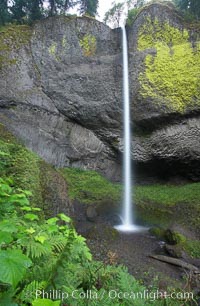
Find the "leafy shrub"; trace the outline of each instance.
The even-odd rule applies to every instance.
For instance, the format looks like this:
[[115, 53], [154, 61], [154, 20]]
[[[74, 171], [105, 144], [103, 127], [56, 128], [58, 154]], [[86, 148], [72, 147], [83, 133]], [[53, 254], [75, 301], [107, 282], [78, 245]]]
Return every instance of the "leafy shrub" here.
[[73, 258], [78, 261], [81, 260], [91, 260], [91, 255], [85, 243], [85, 239], [77, 234], [70, 224], [71, 222], [70, 218], [63, 214], [60, 214], [56, 217], [44, 221], [39, 215], [40, 209], [35, 207], [31, 207], [27, 197], [28, 192], [15, 192], [9, 181], [0, 180], [0, 194], [1, 212], [0, 229], [1, 233], [0, 238], [0, 266], [3, 267], [0, 272], [0, 280], [1, 284], [7, 284], [0, 296], [0, 304], [2, 305], [1, 299], [5, 299], [5, 293], [12, 289], [13, 293], [17, 288], [17, 295], [13, 295], [20, 300], [23, 298], [23, 302], [30, 302], [30, 299], [25, 297], [25, 292], [33, 281], [39, 284], [42, 282], [47, 285], [49, 280], [53, 277], [58, 264], [59, 264], [64, 252], [67, 250], [67, 254], [66, 259]]

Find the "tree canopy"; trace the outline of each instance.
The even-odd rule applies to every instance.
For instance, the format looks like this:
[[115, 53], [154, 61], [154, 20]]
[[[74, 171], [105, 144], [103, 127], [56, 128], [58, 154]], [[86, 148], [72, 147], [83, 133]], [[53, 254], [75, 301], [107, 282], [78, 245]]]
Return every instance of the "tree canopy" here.
[[[127, 17], [129, 18], [131, 14], [131, 16], [138, 12], [138, 9], [142, 7], [148, 1], [146, 0], [123, 0], [123, 1], [118, 3], [112, 2], [112, 6], [105, 14], [104, 18], [104, 22], [112, 27], [119, 27], [122, 22], [124, 22]], [[128, 16], [126, 16], [127, 14], [128, 12]]]
[[98, 5], [98, 0], [11, 0], [0, 0], [0, 25], [4, 25], [10, 22], [15, 22], [19, 24], [26, 23], [30, 23], [36, 20], [38, 20], [46, 17], [51, 16], [62, 14], [66, 14], [70, 8], [77, 7], [77, 10], [81, 15], [86, 14], [94, 17], [97, 13]]
[[197, 20], [200, 20], [200, 5], [199, 0], [173, 0], [174, 4], [182, 11], [186, 14], [187, 17], [193, 17]]

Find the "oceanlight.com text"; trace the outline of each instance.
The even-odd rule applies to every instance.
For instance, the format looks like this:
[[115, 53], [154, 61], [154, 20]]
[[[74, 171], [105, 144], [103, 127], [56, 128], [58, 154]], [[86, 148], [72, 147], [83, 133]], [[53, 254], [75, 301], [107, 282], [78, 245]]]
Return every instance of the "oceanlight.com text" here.
[[35, 295], [35, 299], [46, 299], [59, 300], [63, 301], [69, 298], [76, 300], [86, 299], [91, 300], [102, 300], [106, 297], [114, 301], [115, 300], [122, 299], [133, 300], [142, 299], [146, 300], [153, 301], [160, 299], [184, 300], [193, 300], [193, 292], [171, 292], [169, 293], [165, 291], [158, 291], [160, 290], [154, 291], [146, 290], [138, 292], [134, 292], [132, 291], [128, 292], [116, 290], [113, 289], [109, 291], [101, 290], [100, 291], [90, 290], [85, 291], [75, 290], [69, 293], [64, 291], [58, 290], [49, 290], [48, 292], [44, 290], [36, 290]]

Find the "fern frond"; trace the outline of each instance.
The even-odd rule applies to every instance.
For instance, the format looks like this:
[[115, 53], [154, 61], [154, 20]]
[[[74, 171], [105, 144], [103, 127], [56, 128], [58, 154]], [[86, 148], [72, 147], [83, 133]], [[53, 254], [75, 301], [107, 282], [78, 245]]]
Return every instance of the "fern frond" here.
[[36, 263], [32, 269], [31, 273], [31, 277], [32, 281], [34, 279], [38, 281], [48, 280], [51, 276], [55, 268], [55, 266], [57, 263], [57, 258], [54, 256], [48, 256], [50, 257], [46, 260], [42, 260], [42, 262]]
[[19, 296], [20, 300], [27, 303], [31, 303], [35, 298], [36, 294], [36, 290], [42, 290], [46, 288], [47, 284], [47, 282], [45, 281], [39, 282], [34, 280], [26, 286], [24, 288], [20, 294]]
[[59, 237], [55, 240], [56, 239], [51, 239], [50, 243], [51, 243], [53, 251], [57, 253], [58, 253], [62, 252], [65, 248], [66, 244], [68, 241], [69, 240], [65, 237], [61, 236]]
[[29, 240], [29, 241], [26, 247], [26, 251], [27, 255], [33, 259], [36, 259], [42, 257], [44, 255], [50, 255], [52, 252], [51, 246], [48, 242], [44, 241], [46, 242], [42, 244], [38, 242], [33, 240]]

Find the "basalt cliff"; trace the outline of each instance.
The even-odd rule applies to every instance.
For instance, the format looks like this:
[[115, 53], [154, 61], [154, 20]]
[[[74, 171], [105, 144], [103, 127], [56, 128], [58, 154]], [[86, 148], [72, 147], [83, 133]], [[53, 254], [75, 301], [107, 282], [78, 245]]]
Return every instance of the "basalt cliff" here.
[[[60, 167], [69, 166], [96, 170], [113, 180], [119, 180], [121, 173], [121, 157], [123, 150], [122, 95], [122, 58], [121, 33], [120, 29], [111, 29], [102, 23], [90, 18], [69, 17], [59, 16], [38, 22], [33, 26], [16, 26], [6, 27], [0, 34], [0, 122], [25, 143], [26, 146], [34, 151], [51, 164]], [[137, 172], [136, 177], [139, 181], [151, 180], [157, 177], [164, 179], [180, 177], [199, 181], [200, 173], [199, 163], [200, 159], [200, 31], [198, 27], [186, 24], [171, 5], [152, 4], [143, 8], [131, 26], [127, 27], [129, 50], [130, 95], [133, 137], [132, 144], [132, 157], [135, 163]]]

